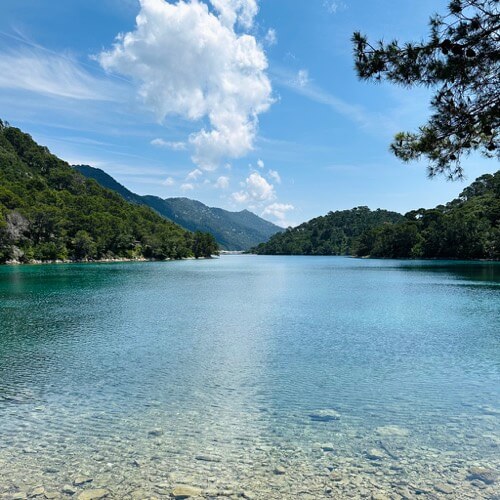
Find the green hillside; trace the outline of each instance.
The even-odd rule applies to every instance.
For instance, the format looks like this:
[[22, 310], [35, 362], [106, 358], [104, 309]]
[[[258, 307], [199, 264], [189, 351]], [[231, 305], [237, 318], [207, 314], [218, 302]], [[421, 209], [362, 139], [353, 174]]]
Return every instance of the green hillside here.
[[66, 163], [50, 153], [48, 149], [35, 143], [29, 135], [0, 121], [0, 262], [12, 260], [18, 261], [85, 260], [111, 258], [134, 258], [175, 259], [193, 256], [208, 256], [218, 250], [212, 235], [198, 233], [194, 234], [161, 217], [149, 208], [127, 202], [122, 197], [79, 174]]
[[401, 214], [384, 210], [371, 211], [368, 207], [358, 207], [350, 210], [331, 212], [326, 215], [315, 218], [294, 228], [290, 228], [285, 231], [274, 236], [267, 242], [252, 249], [252, 253], [274, 255], [349, 255], [355, 253], [359, 238], [365, 231], [386, 223], [394, 223], [404, 219]]
[[369, 255], [375, 257], [404, 258], [478, 259], [500, 259], [500, 170], [493, 175], [487, 174], [480, 177], [462, 192], [457, 199], [433, 209], [422, 209], [411, 211], [405, 215], [405, 220], [397, 224], [377, 227], [365, 233], [360, 240], [360, 244], [357, 250], [358, 255]]
[[472, 259], [500, 259], [500, 170], [493, 175], [487, 174], [480, 177], [462, 192], [458, 198], [444, 205], [431, 209], [421, 209], [408, 212], [405, 216], [383, 210], [370, 211], [366, 206], [343, 211], [331, 212], [326, 216], [316, 218], [297, 227], [276, 235], [267, 242], [252, 249], [252, 253], [263, 254], [331, 255], [349, 255], [391, 258], [407, 258]]
[[76, 165], [75, 168], [86, 177], [94, 179], [106, 188], [114, 190], [129, 201], [139, 204], [148, 206], [152, 208], [164, 217], [191, 231], [197, 231], [210, 232], [216, 239], [221, 248], [227, 250], [246, 250], [267, 240], [282, 229], [247, 210], [232, 212], [218, 208], [209, 207], [198, 201], [185, 198], [171, 198], [163, 199], [159, 197], [150, 195], [142, 196], [133, 193], [102, 170], [84, 165]]

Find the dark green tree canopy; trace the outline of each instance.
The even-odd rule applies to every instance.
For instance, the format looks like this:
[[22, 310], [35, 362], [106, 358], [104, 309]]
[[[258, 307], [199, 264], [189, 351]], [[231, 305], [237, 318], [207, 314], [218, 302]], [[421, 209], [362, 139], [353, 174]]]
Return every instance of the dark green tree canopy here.
[[435, 89], [431, 102], [432, 113], [428, 122], [415, 133], [398, 133], [390, 148], [394, 154], [404, 161], [416, 160], [423, 156], [429, 160], [428, 175], [444, 174], [453, 179], [462, 177], [461, 158], [476, 149], [486, 156], [499, 158], [500, 82], [500, 0], [453, 0], [449, 3], [447, 16], [436, 15], [430, 19], [430, 35], [428, 41], [401, 44], [397, 41], [370, 44], [366, 37], [357, 32], [353, 36], [355, 64], [358, 75], [363, 80], [388, 81], [408, 87], [419, 85]]

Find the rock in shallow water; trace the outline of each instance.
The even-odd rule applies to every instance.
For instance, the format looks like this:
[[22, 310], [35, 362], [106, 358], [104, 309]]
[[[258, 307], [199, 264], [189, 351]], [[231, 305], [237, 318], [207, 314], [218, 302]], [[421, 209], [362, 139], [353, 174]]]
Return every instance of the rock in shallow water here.
[[74, 488], [70, 485], [64, 485], [61, 491], [65, 494], [69, 495], [73, 495], [77, 492], [75, 488]]
[[324, 409], [322, 410], [318, 410], [309, 414], [310, 420], [318, 422], [328, 422], [333, 421], [340, 420], [340, 414], [336, 410], [330, 409]]
[[176, 486], [172, 491], [172, 496], [176, 499], [184, 499], [192, 497], [200, 496], [203, 491], [199, 488], [188, 486], [180, 486]]
[[434, 489], [439, 492], [445, 494], [451, 494], [454, 492], [454, 488], [448, 484], [440, 482], [434, 485]]
[[481, 467], [474, 467], [469, 468], [469, 474], [467, 478], [472, 481], [477, 480], [481, 481], [487, 484], [494, 484], [498, 477], [498, 473], [492, 469]]
[[29, 493], [29, 497], [32, 498], [44, 495], [45, 493], [45, 488], [42, 486], [40, 486], [35, 488]]
[[78, 500], [99, 500], [105, 498], [109, 495], [108, 491], [104, 489], [89, 489], [91, 490], [86, 490], [81, 493], [78, 497]]
[[365, 452], [365, 454], [366, 458], [373, 461], [377, 461], [382, 460], [386, 457], [385, 453], [381, 450], [377, 449], [371, 449]]
[[81, 486], [85, 484], [89, 483], [93, 481], [93, 478], [86, 476], [78, 476], [74, 478], [73, 484], [76, 486]]
[[163, 435], [163, 430], [159, 428], [154, 428], [156, 429], [153, 429], [148, 432], [148, 436], [153, 437], [159, 437]]
[[285, 468], [281, 466], [277, 466], [274, 470], [274, 474], [279, 475], [284, 475], [286, 473], [286, 469]]

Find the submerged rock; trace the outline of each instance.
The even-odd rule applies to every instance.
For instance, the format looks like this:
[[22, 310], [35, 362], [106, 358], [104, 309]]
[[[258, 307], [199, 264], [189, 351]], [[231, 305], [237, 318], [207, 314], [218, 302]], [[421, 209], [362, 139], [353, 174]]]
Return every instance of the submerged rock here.
[[109, 491], [105, 489], [89, 489], [91, 490], [86, 490], [81, 493], [78, 497], [78, 500], [99, 500], [103, 498], [105, 498], [109, 495]]
[[182, 499], [199, 496], [201, 495], [202, 491], [200, 488], [193, 487], [180, 485], [175, 487], [172, 491], [172, 496], [176, 499]]
[[69, 495], [73, 495], [76, 494], [77, 490], [70, 485], [64, 485], [61, 491], [65, 494]]
[[370, 460], [375, 461], [383, 460], [386, 456], [383, 450], [377, 449], [371, 449], [365, 452], [365, 454], [366, 458]]
[[93, 478], [86, 476], [76, 476], [73, 482], [74, 485], [77, 486], [81, 486], [85, 484], [89, 483], [93, 481]]
[[383, 426], [376, 428], [376, 433], [381, 436], [388, 437], [407, 437], [409, 434], [409, 430], [395, 425], [389, 425]]
[[274, 474], [279, 475], [284, 475], [286, 473], [286, 469], [285, 468], [281, 466], [277, 466], [274, 470]]
[[495, 470], [487, 468], [474, 466], [469, 468], [469, 474], [467, 478], [472, 481], [477, 480], [481, 481], [486, 484], [491, 484], [495, 483], [498, 477], [498, 473]]
[[336, 410], [330, 409], [324, 409], [322, 410], [318, 410], [309, 414], [310, 420], [318, 422], [328, 422], [333, 421], [340, 420], [340, 414]]
[[216, 456], [206, 455], [198, 455], [194, 458], [199, 461], [212, 462], [221, 462], [221, 458]]
[[42, 486], [40, 486], [35, 488], [29, 493], [29, 497], [32, 498], [40, 496], [45, 494], [45, 488]]
[[159, 437], [163, 435], [164, 434], [163, 430], [159, 428], [154, 428], [156, 429], [153, 429], [148, 432], [148, 436], [153, 437]]
[[454, 492], [454, 488], [448, 484], [440, 482], [434, 485], [434, 489], [439, 492], [442, 493], [447, 494], [451, 494]]

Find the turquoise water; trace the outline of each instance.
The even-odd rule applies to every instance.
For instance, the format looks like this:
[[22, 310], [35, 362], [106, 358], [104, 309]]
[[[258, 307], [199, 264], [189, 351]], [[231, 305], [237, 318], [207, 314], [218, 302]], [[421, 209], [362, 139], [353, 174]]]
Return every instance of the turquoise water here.
[[[400, 498], [426, 497], [493, 498], [499, 494], [498, 483], [471, 477], [470, 467], [483, 467], [491, 475], [500, 470], [500, 264], [479, 263], [360, 260], [337, 257], [280, 257], [226, 256], [212, 261], [24, 266], [0, 268], [0, 497], [13, 498], [41, 486], [55, 498], [68, 496], [63, 485], [71, 485], [76, 495], [88, 488], [103, 488], [114, 498], [166, 497], [179, 484], [193, 486], [202, 497], [226, 496], [256, 498], [343, 498], [347, 497]], [[91, 480], [81, 486], [78, 475]]]

